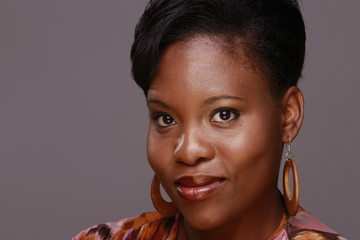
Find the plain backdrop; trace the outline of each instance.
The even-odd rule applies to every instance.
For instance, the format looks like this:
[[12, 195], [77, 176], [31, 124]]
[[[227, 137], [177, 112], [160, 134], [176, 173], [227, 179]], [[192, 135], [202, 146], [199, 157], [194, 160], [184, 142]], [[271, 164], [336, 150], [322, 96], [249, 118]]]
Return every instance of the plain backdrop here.
[[[98, 223], [113, 221], [153, 209], [149, 195], [149, 185], [153, 173], [147, 163], [145, 145], [148, 119], [143, 94], [131, 79], [129, 55], [135, 25], [146, 5], [146, 0], [31, 0], [0, 0], [0, 225], [1, 239], [48, 239], [57, 240], [68, 239], [81, 230]], [[292, 145], [299, 168], [301, 205], [349, 239], [359, 239], [360, 195], [359, 191], [360, 151], [359, 141], [360, 127], [359, 67], [360, 17], [360, 2], [356, 0], [303, 0], [301, 6], [307, 27], [307, 54], [303, 78], [300, 85], [304, 93], [306, 102], [306, 118], [301, 133]]]

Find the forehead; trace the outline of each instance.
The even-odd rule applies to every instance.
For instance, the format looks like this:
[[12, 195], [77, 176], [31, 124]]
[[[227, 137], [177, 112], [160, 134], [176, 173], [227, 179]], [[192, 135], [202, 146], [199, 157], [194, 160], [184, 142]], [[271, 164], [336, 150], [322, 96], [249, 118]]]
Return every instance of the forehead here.
[[187, 38], [181, 41], [174, 42], [165, 48], [160, 57], [159, 66], [165, 61], [168, 60], [169, 55], [173, 55], [173, 57], [182, 55], [183, 58], [186, 55], [189, 58], [183, 59], [189, 62], [198, 59], [200, 63], [200, 56], [205, 54], [209, 57], [215, 55], [228, 63], [235, 64], [239, 66], [248, 68], [252, 68], [253, 71], [260, 72], [257, 68], [257, 64], [248, 57], [245, 48], [245, 43], [243, 43], [241, 38], [235, 37], [231, 37], [212, 35], [203, 35], [199, 34]]
[[229, 46], [225, 45], [221, 39], [204, 36], [199, 36], [186, 41], [176, 42], [168, 46], [164, 51], [160, 59], [159, 64], [148, 93], [149, 98], [154, 94], [175, 93], [183, 92], [190, 93], [206, 89], [208, 93], [214, 92], [214, 94], [228, 94], [235, 95], [261, 91], [268, 91], [267, 82], [259, 70], [258, 71], [244, 53], [243, 49], [240, 42], [234, 47], [229, 48]]

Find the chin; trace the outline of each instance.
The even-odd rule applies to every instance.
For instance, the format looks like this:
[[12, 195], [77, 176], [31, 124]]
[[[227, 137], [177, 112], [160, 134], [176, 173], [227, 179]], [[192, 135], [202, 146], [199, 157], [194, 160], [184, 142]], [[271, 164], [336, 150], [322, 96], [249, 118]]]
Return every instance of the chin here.
[[194, 229], [201, 230], [208, 230], [217, 228], [221, 226], [223, 221], [219, 215], [220, 213], [218, 212], [214, 213], [213, 211], [209, 212], [201, 211], [192, 211], [190, 210], [189, 212], [185, 212], [183, 213], [184, 219], [187, 225]]
[[192, 228], [198, 230], [209, 230], [214, 229], [219, 227], [219, 224], [211, 218], [195, 218], [197, 219], [189, 218], [185, 218], [186, 223]]

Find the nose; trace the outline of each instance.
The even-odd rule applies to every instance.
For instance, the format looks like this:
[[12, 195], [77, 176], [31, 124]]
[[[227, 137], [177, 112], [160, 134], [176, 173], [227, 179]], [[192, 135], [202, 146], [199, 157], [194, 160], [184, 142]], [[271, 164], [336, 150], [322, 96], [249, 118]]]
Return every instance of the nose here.
[[177, 141], [176, 146], [174, 152], [174, 157], [176, 162], [182, 163], [186, 165], [194, 165], [201, 161], [205, 161], [214, 158], [215, 154], [215, 150], [213, 145], [211, 141], [201, 129], [202, 128], [189, 128], [181, 134]]

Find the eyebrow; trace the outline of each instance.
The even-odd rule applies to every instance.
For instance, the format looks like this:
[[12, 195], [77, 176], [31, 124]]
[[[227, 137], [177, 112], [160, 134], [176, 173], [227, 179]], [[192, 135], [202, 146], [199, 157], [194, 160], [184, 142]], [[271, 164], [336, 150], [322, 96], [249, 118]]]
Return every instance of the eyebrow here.
[[[217, 96], [211, 97], [207, 99], [203, 102], [203, 105], [210, 105], [218, 101], [226, 99], [231, 99], [241, 101], [245, 101], [245, 99], [240, 97], [233, 96], [227, 95], [220, 95], [222, 96]], [[164, 102], [160, 100], [156, 99], [149, 99], [147, 102], [148, 106], [150, 104], [154, 104], [159, 105], [163, 107], [168, 109], [172, 109], [172, 107]]]
[[245, 99], [240, 97], [233, 96], [227, 95], [220, 95], [222, 96], [217, 96], [211, 97], [207, 99], [202, 103], [205, 105], [209, 105], [214, 103], [220, 100], [229, 99], [237, 100], [241, 101], [245, 101]]
[[170, 106], [164, 102], [160, 100], [156, 99], [150, 99], [147, 101], [147, 105], [152, 104], [160, 105], [161, 106], [168, 109], [171, 109], [171, 106]]

